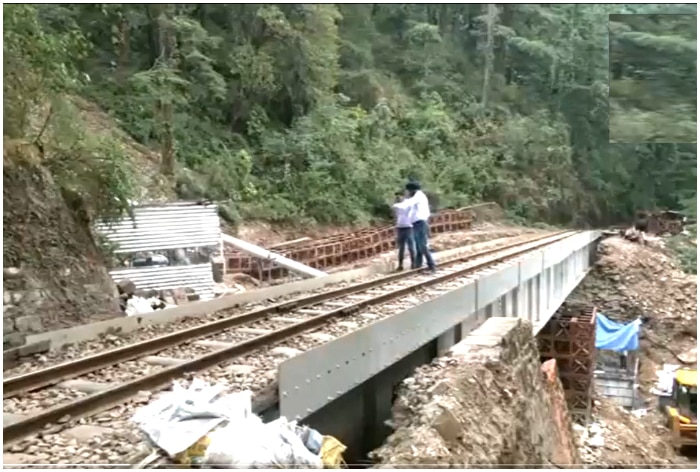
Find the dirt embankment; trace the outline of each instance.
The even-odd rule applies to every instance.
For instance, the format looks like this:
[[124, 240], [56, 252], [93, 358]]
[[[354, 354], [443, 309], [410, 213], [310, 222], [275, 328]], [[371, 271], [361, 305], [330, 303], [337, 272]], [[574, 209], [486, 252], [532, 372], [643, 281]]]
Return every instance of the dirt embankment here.
[[467, 338], [452, 348], [449, 354], [417, 370], [414, 376], [404, 381], [394, 406], [393, 422], [395, 431], [380, 448], [372, 453], [380, 468], [444, 466], [453, 468], [506, 465], [560, 467], [578, 464], [579, 460], [563, 392], [553, 362], [541, 366], [537, 347], [532, 336], [532, 327], [528, 322], [512, 318], [491, 318]]
[[[670, 434], [662, 414], [658, 411], [656, 397], [649, 392], [657, 380], [656, 371], [661, 369], [664, 363], [683, 365], [689, 367], [697, 366], [697, 277], [683, 272], [678, 261], [670, 252], [659, 247], [647, 246], [618, 237], [611, 237], [602, 241], [598, 248], [598, 259], [594, 268], [570, 297], [572, 301], [594, 304], [601, 313], [614, 320], [625, 322], [641, 317], [644, 321], [641, 328], [639, 358], [639, 394], [646, 402], [646, 409], [641, 417], [633, 415], [596, 393], [592, 422], [588, 429], [595, 428], [600, 439], [598, 446], [591, 448], [587, 438], [581, 438], [581, 456], [586, 464], [604, 464], [609, 467], [661, 467], [688, 466], [693, 460], [676, 454], [670, 444]], [[590, 437], [590, 430], [583, 435]]]
[[697, 276], [683, 273], [678, 262], [667, 250], [646, 246], [617, 237], [612, 237], [601, 241], [598, 250], [598, 260], [592, 272], [571, 296], [571, 300], [582, 301], [597, 306], [598, 311], [617, 321], [631, 321], [639, 317], [643, 318], [640, 340], [640, 381], [642, 394], [650, 398], [649, 390], [656, 381], [656, 373], [665, 363], [678, 364], [692, 367], [697, 365]]
[[79, 213], [69, 208], [49, 173], [40, 164], [28, 162], [16, 163], [6, 153], [32, 152], [24, 146], [9, 146], [6, 142], [3, 170], [3, 227], [4, 313], [3, 336], [5, 348], [21, 344], [24, 335], [74, 325], [100, 314], [115, 316], [118, 312], [113, 286], [89, 230]]

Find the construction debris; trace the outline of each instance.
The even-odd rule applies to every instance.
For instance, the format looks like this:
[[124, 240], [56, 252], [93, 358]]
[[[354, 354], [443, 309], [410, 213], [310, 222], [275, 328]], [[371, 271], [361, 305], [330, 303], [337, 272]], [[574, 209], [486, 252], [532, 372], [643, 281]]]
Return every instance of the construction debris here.
[[[666, 364], [683, 364], [697, 361], [697, 317], [697, 276], [684, 273], [671, 255], [662, 249], [619, 235], [612, 235], [599, 243], [596, 267], [569, 298], [578, 302], [594, 304], [611, 319], [621, 323], [639, 319], [643, 322], [641, 326], [639, 358], [639, 390], [644, 406], [631, 412], [615, 404], [613, 400], [600, 398], [594, 402], [592, 423], [598, 426], [589, 426], [585, 432], [577, 428], [579, 451], [584, 463], [598, 467], [670, 467], [689, 463], [688, 459], [675, 453], [671, 445], [665, 420], [657, 405], [657, 372]], [[639, 231], [645, 242], [649, 237]]]
[[659, 236], [668, 234], [673, 235], [681, 233], [689, 220], [682, 213], [675, 211], [646, 211], [642, 210], [637, 212], [634, 229], [650, 234]]
[[298, 468], [316, 469], [341, 467], [345, 446], [331, 436], [323, 436], [309, 427], [297, 425], [295, 421], [289, 422], [283, 417], [266, 424], [252, 412], [250, 391], [227, 393], [223, 384], [212, 385], [196, 377], [187, 389], [176, 381], [172, 390], [136, 412], [132, 419], [148, 437], [153, 444], [166, 453], [172, 462], [187, 466], [243, 469]]
[[608, 399], [595, 400], [592, 422], [587, 426], [574, 425], [578, 450], [583, 463], [596, 468], [636, 468], [640, 467], [667, 468], [689, 463], [688, 459], [677, 455], [667, 440], [668, 434], [659, 412], [650, 412], [642, 417], [632, 414]]
[[134, 295], [127, 300], [124, 311], [127, 316], [132, 316], [149, 313], [156, 311], [175, 307], [177, 305], [166, 303], [163, 299], [156, 297], [152, 297], [146, 298]]
[[[181, 288], [162, 290], [137, 290], [135, 284], [127, 278], [118, 282], [117, 286], [119, 294], [119, 305], [123, 312], [128, 316], [132, 316], [150, 313], [156, 311], [175, 307], [199, 299], [199, 295], [194, 292], [194, 290], [186, 288]], [[246, 289], [241, 287], [236, 287], [230, 290], [225, 284], [218, 284], [218, 295], [233, 293], [237, 293]]]
[[643, 321], [640, 338], [640, 380], [642, 391], [650, 397], [649, 390], [656, 382], [656, 371], [661, 369], [664, 363], [688, 365], [689, 361], [697, 360], [697, 325], [697, 276], [683, 273], [674, 258], [662, 250], [637, 244], [619, 237], [611, 237], [601, 241], [598, 249], [599, 257], [593, 272], [587, 277], [570, 298], [577, 301], [593, 304], [613, 320], [624, 323], [639, 318]]
[[662, 249], [665, 248], [664, 240], [660, 237], [651, 236], [643, 231], [639, 230], [634, 227], [632, 227], [625, 229], [621, 229], [617, 231], [605, 231], [604, 236], [619, 236], [629, 241], [644, 245]]

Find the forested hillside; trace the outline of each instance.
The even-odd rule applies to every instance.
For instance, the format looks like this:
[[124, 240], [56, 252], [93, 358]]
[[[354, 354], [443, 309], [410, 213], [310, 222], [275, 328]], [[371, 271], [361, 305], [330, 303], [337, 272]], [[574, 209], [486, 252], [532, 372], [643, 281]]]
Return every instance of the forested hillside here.
[[[597, 225], [629, 220], [636, 208], [695, 208], [696, 178], [696, 40], [695, 5], [647, 5], [393, 4], [389, 5], [111, 4], [33, 5], [4, 5], [4, 136], [37, 143], [58, 183], [84, 199], [101, 214], [123, 210], [134, 193], [134, 174], [116, 140], [91, 140], [75, 117], [74, 96], [89, 100], [109, 112], [136, 141], [157, 151], [162, 171], [183, 198], [204, 197], [220, 201], [225, 217], [342, 223], [366, 221], [375, 216], [407, 178], [419, 178], [424, 187], [439, 194], [442, 207], [493, 199], [521, 218], [577, 225]], [[672, 18], [634, 16], [676, 12]], [[613, 102], [608, 101], [611, 77]]]
[[611, 108], [610, 115], [611, 141], [629, 143], [658, 142], [696, 142], [697, 130], [696, 119], [697, 107], [696, 66], [696, 44], [697, 20], [695, 15], [671, 14], [640, 14], [636, 15], [610, 15], [610, 48], [611, 66], [610, 85]]

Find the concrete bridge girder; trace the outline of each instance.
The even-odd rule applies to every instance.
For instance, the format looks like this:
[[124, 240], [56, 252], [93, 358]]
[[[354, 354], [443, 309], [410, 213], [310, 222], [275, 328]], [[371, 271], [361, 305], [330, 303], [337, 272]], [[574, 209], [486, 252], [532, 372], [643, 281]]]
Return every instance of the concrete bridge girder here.
[[519, 317], [531, 321], [535, 335], [540, 330], [592, 267], [597, 243], [602, 233], [595, 231], [588, 231], [577, 234], [537, 251], [518, 261], [475, 279], [471, 283], [437, 298], [380, 321], [283, 362], [279, 367], [280, 414], [291, 419], [307, 418], [335, 400], [420, 350], [436, 341], [436, 355], [443, 354], [489, 317]]

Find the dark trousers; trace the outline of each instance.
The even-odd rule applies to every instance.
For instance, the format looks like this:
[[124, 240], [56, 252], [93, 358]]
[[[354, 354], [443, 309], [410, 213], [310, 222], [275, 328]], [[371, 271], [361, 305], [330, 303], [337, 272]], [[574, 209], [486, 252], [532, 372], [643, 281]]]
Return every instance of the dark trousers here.
[[413, 235], [416, 246], [416, 256], [414, 260], [414, 268], [419, 268], [422, 266], [424, 256], [428, 267], [431, 270], [435, 268], [435, 264], [428, 248], [429, 224], [425, 221], [418, 221], [413, 224]]
[[416, 255], [415, 254], [413, 233], [413, 229], [410, 227], [396, 227], [397, 236], [398, 256], [399, 262], [398, 267], [403, 269], [403, 264], [406, 248], [408, 248], [411, 266], [413, 267]]

